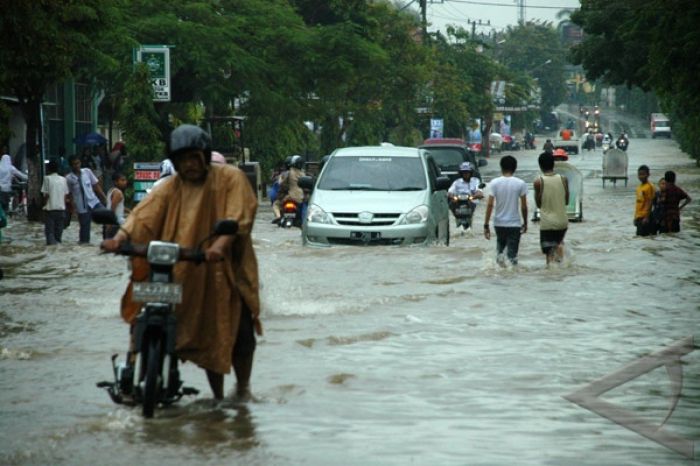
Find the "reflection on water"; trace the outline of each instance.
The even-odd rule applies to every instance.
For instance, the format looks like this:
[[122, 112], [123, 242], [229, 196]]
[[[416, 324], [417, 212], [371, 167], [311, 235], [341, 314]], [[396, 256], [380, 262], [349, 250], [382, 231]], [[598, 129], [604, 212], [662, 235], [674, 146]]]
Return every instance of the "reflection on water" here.
[[227, 449], [237, 451], [245, 451], [257, 446], [259, 442], [255, 434], [255, 426], [250, 409], [244, 404], [236, 404], [230, 401], [216, 402], [212, 400], [200, 400], [183, 407], [177, 406], [162, 410], [153, 422], [143, 422], [142, 430], [126, 433], [127, 437], [131, 436], [130, 442], [136, 444], [153, 443], [165, 446], [172, 445], [180, 447], [186, 447], [202, 453], [206, 453], [213, 448], [220, 452]]
[[[112, 377], [108, 356], [127, 347], [127, 330], [116, 310], [128, 275], [124, 259], [98, 254], [96, 238], [92, 247], [78, 247], [76, 230], [69, 230], [63, 245], [49, 249], [42, 244], [41, 225], [15, 224], [4, 232], [9, 242], [0, 246], [0, 264], [7, 276], [0, 283], [0, 464], [156, 464], [363, 465], [450, 464], [595, 465], [677, 464], [680, 458], [674, 453], [565, 400], [562, 396], [686, 335], [700, 336], [698, 313], [700, 202], [684, 208], [683, 231], [675, 236], [635, 238], [632, 223], [636, 182], [603, 188], [600, 180], [601, 154], [569, 159], [584, 174], [584, 222], [569, 225], [564, 263], [547, 268], [539, 246], [538, 226], [532, 224], [522, 240], [518, 267], [501, 268], [495, 261], [495, 242], [483, 239], [480, 231], [453, 233], [451, 247], [406, 248], [376, 247], [301, 248], [298, 230], [280, 229], [270, 224], [272, 212], [261, 207], [255, 232], [263, 289], [265, 336], [260, 338], [253, 375], [253, 389], [259, 401], [243, 405], [211, 401], [204, 372], [188, 363], [181, 366], [183, 379], [203, 394], [159, 410], [153, 420], [143, 420], [139, 409], [113, 405], [94, 382]], [[662, 368], [606, 393], [604, 398], [660, 424], [668, 410], [669, 381]], [[682, 397], [666, 427], [681, 435], [700, 440], [700, 350], [685, 357]], [[635, 153], [635, 163], [649, 163], [654, 175], [672, 166], [679, 174], [679, 185], [697, 191], [700, 171], [678, 153], [663, 153], [666, 141], [633, 141], [647, 151]], [[521, 152], [519, 174], [530, 183], [538, 173], [535, 152]], [[493, 179], [498, 162], [491, 160], [484, 178]], [[484, 204], [476, 210], [475, 226], [483, 219]], [[227, 390], [233, 387], [233, 376], [226, 377]]]

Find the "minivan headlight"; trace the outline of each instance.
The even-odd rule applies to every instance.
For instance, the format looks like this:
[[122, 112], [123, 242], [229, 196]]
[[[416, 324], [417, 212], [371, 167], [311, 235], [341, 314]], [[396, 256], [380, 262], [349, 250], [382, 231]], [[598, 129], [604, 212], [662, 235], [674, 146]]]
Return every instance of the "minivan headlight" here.
[[332, 224], [331, 216], [327, 213], [320, 207], [318, 205], [312, 204], [309, 208], [307, 216], [307, 220], [309, 223]]
[[429, 214], [429, 208], [425, 205], [420, 205], [409, 212], [405, 215], [402, 224], [414, 224], [423, 223], [427, 222]]

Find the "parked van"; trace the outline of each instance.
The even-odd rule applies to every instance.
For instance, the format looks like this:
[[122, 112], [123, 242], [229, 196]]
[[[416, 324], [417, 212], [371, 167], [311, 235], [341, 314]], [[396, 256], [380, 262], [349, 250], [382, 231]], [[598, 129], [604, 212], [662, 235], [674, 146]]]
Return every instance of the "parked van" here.
[[670, 138], [671, 136], [671, 129], [669, 119], [667, 116], [661, 113], [652, 113], [650, 119], [650, 126], [652, 138], [656, 138], [658, 136], [664, 136]]

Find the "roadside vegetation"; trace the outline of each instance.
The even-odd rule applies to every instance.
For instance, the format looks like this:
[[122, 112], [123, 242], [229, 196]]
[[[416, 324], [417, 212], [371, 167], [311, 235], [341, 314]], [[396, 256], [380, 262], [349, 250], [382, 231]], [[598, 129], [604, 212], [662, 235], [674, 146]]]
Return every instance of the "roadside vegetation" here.
[[[700, 95], [698, 81], [700, 74], [700, 34], [697, 25], [700, 20], [700, 5], [694, 0], [679, 0], [670, 2], [665, 0], [581, 0], [581, 9], [571, 14], [571, 20], [584, 29], [584, 42], [573, 49], [572, 57], [575, 63], [583, 65], [589, 79], [594, 79], [615, 85], [625, 85], [628, 89], [625, 97], [631, 104], [631, 111], [648, 112], [654, 105], [655, 98], [671, 119], [674, 137], [678, 140], [682, 150], [688, 153], [700, 164]], [[646, 95], [637, 89], [653, 93]]]
[[[388, 142], [416, 146], [429, 132], [430, 116], [444, 118], [446, 136], [464, 137], [470, 123], [479, 117], [489, 125], [495, 106], [489, 89], [494, 79], [508, 82], [503, 105], [531, 108], [517, 117], [516, 127], [538, 118], [538, 104], [545, 113], [562, 101], [565, 86], [562, 68], [567, 55], [552, 24], [526, 23], [487, 38], [473, 37], [464, 29], [451, 29], [443, 34], [424, 35], [418, 14], [390, 1], [252, 0], [56, 0], [51, 1], [4, 1], [0, 24], [0, 93], [18, 99], [27, 123], [27, 151], [30, 174], [30, 210], [38, 210], [40, 178], [38, 149], [32, 141], [41, 140], [40, 109], [48, 87], [70, 77], [89, 85], [101, 95], [100, 114], [123, 129], [130, 156], [135, 160], [161, 160], [164, 140], [172, 127], [185, 121], [210, 128], [216, 147], [226, 152], [245, 146], [265, 170], [294, 152], [315, 160], [341, 146]], [[155, 103], [149, 98], [147, 73], [133, 64], [133, 50], [143, 44], [164, 44], [171, 47], [171, 102]], [[242, 117], [242, 127], [235, 128], [232, 117]], [[540, 105], [532, 99], [540, 87]]]

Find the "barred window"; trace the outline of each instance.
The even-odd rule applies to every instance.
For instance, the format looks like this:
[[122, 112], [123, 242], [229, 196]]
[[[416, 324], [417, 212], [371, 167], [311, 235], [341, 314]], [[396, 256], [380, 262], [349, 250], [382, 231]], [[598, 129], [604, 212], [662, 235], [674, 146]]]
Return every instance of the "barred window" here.
[[63, 84], [54, 84], [47, 89], [44, 101], [44, 109], [47, 120], [63, 120], [64, 116], [64, 99]]
[[89, 86], [84, 84], [75, 84], [75, 94], [76, 96], [75, 101], [76, 109], [75, 107], [76, 122], [85, 123], [92, 123], [92, 100]]

